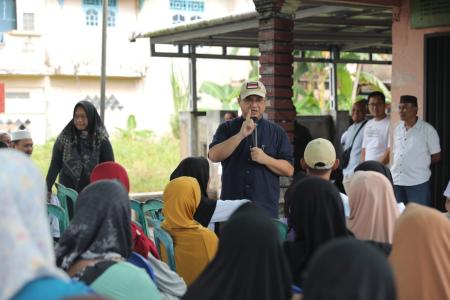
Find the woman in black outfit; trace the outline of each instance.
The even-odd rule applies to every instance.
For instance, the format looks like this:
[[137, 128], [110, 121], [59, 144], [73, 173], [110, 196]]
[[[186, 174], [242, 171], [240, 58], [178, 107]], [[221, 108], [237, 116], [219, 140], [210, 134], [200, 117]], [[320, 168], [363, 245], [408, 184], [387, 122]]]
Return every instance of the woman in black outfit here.
[[59, 172], [59, 182], [66, 187], [71, 188], [79, 192], [89, 184], [91, 172], [97, 164], [107, 161], [114, 161], [114, 155], [107, 131], [96, 109], [92, 103], [85, 101], [80, 101], [75, 106], [72, 120], [67, 124], [58, 137], [53, 148], [51, 163], [47, 174], [46, 181], [49, 194]]

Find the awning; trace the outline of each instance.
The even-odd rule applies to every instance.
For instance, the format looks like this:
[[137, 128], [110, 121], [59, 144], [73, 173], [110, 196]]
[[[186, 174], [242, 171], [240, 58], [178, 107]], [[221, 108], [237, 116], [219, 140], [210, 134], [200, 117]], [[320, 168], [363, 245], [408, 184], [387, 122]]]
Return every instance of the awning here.
[[[295, 50], [311, 50], [349, 52], [378, 53], [391, 53], [392, 43], [392, 13], [391, 8], [364, 5], [326, 4], [316, 1], [302, 2], [295, 16], [293, 45]], [[253, 12], [238, 15], [234, 15], [216, 19], [199, 21], [192, 23], [135, 35], [130, 39], [143, 38], [150, 38], [152, 56], [189, 57], [189, 53], [184, 51], [182, 46], [195, 46], [186, 48], [195, 49], [196, 46], [219, 46], [224, 48], [231, 47], [237, 47], [258, 48], [258, 14]], [[170, 44], [179, 46], [178, 52], [172, 54], [157, 51], [157, 44]], [[216, 58], [232, 58], [226, 50]], [[218, 56], [216, 55], [204, 55], [208, 56]]]

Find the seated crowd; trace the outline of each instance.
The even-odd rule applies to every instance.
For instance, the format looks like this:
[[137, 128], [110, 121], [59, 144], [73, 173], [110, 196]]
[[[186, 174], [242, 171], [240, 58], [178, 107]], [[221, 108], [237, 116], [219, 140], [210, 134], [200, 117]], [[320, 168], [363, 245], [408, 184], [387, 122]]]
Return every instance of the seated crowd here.
[[[192, 157], [184, 159], [173, 172], [162, 196], [162, 217], [157, 227], [169, 235], [173, 243], [174, 269], [168, 265], [170, 255], [167, 244], [157, 242], [151, 227], [133, 220], [130, 198], [130, 183], [127, 172], [120, 164], [110, 161], [97, 164], [90, 175], [90, 183], [80, 191], [68, 226], [55, 245], [52, 240], [46, 208], [47, 188], [43, 178], [28, 156], [14, 150], [0, 150], [0, 187], [2, 191], [0, 217], [1, 228], [0, 271], [0, 299], [104, 299], [370, 299], [450, 299], [450, 223], [445, 215], [432, 208], [412, 203], [403, 208], [397, 204], [389, 169], [374, 161], [360, 164], [348, 185], [347, 196], [341, 193], [329, 179], [329, 171], [339, 163], [325, 151], [315, 151], [313, 157], [306, 147], [303, 163], [308, 174], [295, 178], [285, 195], [286, 235], [280, 234], [279, 225], [262, 207], [248, 200], [214, 200], [208, 198], [209, 164], [206, 158]], [[330, 169], [315, 169], [314, 162], [321, 159], [322, 154]], [[324, 141], [311, 141], [313, 146]]]

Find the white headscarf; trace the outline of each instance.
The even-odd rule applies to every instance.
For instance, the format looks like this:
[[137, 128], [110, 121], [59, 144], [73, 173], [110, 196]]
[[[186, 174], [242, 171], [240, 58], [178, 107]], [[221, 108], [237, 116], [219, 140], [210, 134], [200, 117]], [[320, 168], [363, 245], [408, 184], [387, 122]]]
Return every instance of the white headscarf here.
[[27, 156], [18, 151], [6, 149], [0, 151], [0, 160], [1, 164], [0, 173], [0, 276], [0, 300], [9, 299], [22, 289], [26, 284], [38, 278], [49, 277], [68, 279], [66, 275], [55, 266], [55, 260], [46, 209], [46, 188], [42, 175]]

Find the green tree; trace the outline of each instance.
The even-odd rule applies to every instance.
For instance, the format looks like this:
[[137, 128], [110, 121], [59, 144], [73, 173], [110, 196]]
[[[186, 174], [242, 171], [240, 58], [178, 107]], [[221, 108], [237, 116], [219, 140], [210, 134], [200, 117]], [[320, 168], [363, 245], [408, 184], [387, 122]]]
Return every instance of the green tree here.
[[180, 111], [187, 110], [188, 106], [188, 89], [184, 82], [183, 77], [178, 78], [174, 70], [173, 63], [171, 67], [170, 79], [172, 91], [172, 95], [174, 107], [174, 112], [171, 116], [170, 121], [173, 136], [179, 140], [180, 135], [180, 131], [179, 114]]
[[237, 104], [232, 102], [232, 101], [238, 97], [240, 91], [239, 87], [234, 87], [229, 84], [221, 85], [210, 81], [206, 81], [202, 83], [199, 91], [220, 100], [222, 104], [222, 109], [237, 109]]
[[130, 142], [141, 139], [147, 139], [151, 138], [153, 134], [152, 131], [148, 130], [137, 130], [137, 122], [135, 116], [131, 114], [128, 118], [126, 128], [124, 129], [116, 127], [119, 133], [119, 138], [122, 140], [128, 141]]
[[[230, 110], [234, 110], [238, 109], [238, 104], [234, 100], [239, 96], [240, 88], [239, 86], [235, 86], [229, 83], [222, 85], [209, 81], [204, 81], [201, 85], [199, 91], [221, 101], [222, 105], [222, 109]], [[256, 81], [259, 77], [259, 62], [256, 60], [250, 60], [250, 70], [248, 76], [241, 81], [250, 80]], [[251, 48], [249, 52], [249, 56], [259, 56], [259, 49], [255, 48]], [[239, 48], [233, 48], [230, 53], [233, 55], [237, 55], [239, 51]]]
[[[294, 63], [293, 82], [294, 80], [293, 91], [293, 97], [292, 99], [298, 113], [304, 115], [325, 113], [329, 108], [329, 101], [325, 101], [326, 82], [329, 81], [329, 65], [326, 63]], [[372, 91], [382, 91], [386, 96], [388, 102], [390, 99], [390, 91], [382, 81], [374, 75], [367, 72], [361, 71], [362, 65], [357, 63], [355, 72], [350, 72], [346, 64], [337, 64], [337, 80], [338, 106], [340, 110], [350, 110], [353, 103], [363, 97], [357, 95], [359, 85], [368, 85]], [[363, 59], [362, 54], [352, 53], [344, 53], [341, 58], [352, 59]], [[325, 57], [324, 54], [316, 51], [305, 51], [305, 57]]]

